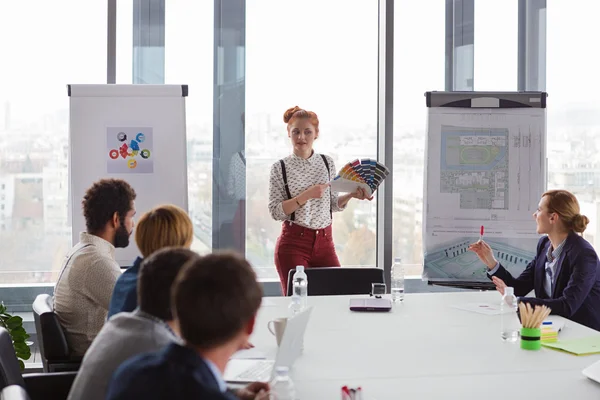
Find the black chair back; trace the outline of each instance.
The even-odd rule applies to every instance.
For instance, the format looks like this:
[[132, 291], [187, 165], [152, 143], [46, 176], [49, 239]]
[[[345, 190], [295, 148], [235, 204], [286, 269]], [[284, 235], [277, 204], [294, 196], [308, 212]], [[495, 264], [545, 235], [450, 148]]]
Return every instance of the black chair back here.
[[22, 386], [16, 385], [12, 385], [4, 388], [0, 393], [0, 400], [30, 400], [30, 398], [25, 390]]
[[41, 373], [32, 373], [23, 375], [25, 383], [25, 388], [27, 392], [32, 400], [66, 400], [76, 376], [77, 372], [73, 371], [67, 372]]
[[19, 385], [23, 386], [24, 382], [15, 352], [11, 337], [6, 329], [0, 327], [0, 390], [11, 385]]
[[[371, 293], [371, 283], [384, 283], [384, 277], [383, 270], [378, 268], [368, 268], [328, 267], [326, 268], [306, 268], [305, 270], [309, 282], [308, 291], [308, 296], [337, 295], [350, 295], [367, 294]], [[289, 271], [288, 278], [288, 296], [293, 295], [293, 279], [295, 269]]]
[[44, 372], [73, 371], [77, 371], [81, 362], [81, 357], [71, 357], [70, 352], [64, 331], [58, 317], [54, 311], [52, 297], [47, 294], [40, 294], [36, 298], [33, 304], [33, 308], [34, 318]]

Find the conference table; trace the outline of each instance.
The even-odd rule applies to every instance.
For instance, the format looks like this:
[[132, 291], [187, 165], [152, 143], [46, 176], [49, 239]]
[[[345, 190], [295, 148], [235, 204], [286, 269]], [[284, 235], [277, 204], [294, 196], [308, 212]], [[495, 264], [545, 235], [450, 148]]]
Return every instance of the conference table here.
[[[439, 293], [407, 294], [403, 303], [395, 304], [390, 313], [353, 312], [348, 309], [349, 299], [364, 296], [327, 296], [309, 297], [308, 302], [313, 308], [305, 336], [303, 354], [294, 364], [291, 373], [300, 400], [341, 399], [341, 386], [363, 387], [363, 400], [403, 399], [596, 399], [600, 399], [600, 385], [582, 375], [581, 370], [599, 360], [600, 355], [576, 356], [565, 352], [544, 348], [538, 351], [520, 350], [519, 342], [513, 343], [503, 342], [500, 337], [500, 315], [486, 315], [459, 309], [454, 307], [471, 303], [499, 303], [501, 298], [497, 292], [461, 292], [457, 293]], [[276, 341], [266, 326], [270, 320], [288, 315], [289, 297], [265, 297], [258, 315], [255, 330], [251, 338], [253, 344], [270, 358], [275, 356], [277, 350]], [[560, 339], [587, 337], [600, 333], [566, 319], [565, 325], [559, 335]]]

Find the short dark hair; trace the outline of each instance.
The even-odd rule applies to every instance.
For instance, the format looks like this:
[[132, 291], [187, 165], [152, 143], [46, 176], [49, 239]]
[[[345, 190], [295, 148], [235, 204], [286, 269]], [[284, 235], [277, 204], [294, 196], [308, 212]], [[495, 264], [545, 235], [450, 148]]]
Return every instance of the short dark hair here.
[[181, 337], [188, 343], [201, 349], [210, 349], [226, 343], [236, 336], [255, 315], [261, 304], [263, 292], [253, 269], [246, 259], [234, 252], [216, 252], [190, 261], [184, 266], [172, 288], [172, 303], [174, 310], [174, 315], [178, 320]]
[[196, 253], [183, 247], [166, 247], [151, 254], [148, 258], [144, 259], [141, 265], [138, 277], [138, 303], [141, 310], [147, 313], [166, 321], [173, 320], [171, 305], [171, 289], [178, 274], [186, 263], [191, 260], [200, 256]]
[[112, 219], [115, 212], [122, 218], [132, 209], [132, 204], [136, 197], [136, 192], [126, 181], [119, 179], [101, 179], [93, 184], [85, 193], [82, 203], [83, 212], [86, 222], [86, 226], [88, 233], [96, 233], [102, 231], [108, 222]]

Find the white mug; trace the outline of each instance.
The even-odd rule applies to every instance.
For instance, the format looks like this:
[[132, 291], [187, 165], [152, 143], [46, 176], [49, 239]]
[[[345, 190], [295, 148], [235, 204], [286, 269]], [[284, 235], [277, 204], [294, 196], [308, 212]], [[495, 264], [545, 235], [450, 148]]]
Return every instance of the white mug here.
[[277, 318], [268, 322], [267, 327], [270, 332], [276, 337], [277, 345], [279, 346], [281, 342], [281, 340], [287, 324], [287, 318], [283, 317], [284, 318]]

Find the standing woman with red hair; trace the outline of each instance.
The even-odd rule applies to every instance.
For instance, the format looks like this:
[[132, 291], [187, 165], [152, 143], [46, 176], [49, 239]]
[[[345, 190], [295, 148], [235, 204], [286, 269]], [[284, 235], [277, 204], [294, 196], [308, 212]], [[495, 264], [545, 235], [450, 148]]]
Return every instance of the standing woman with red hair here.
[[275, 262], [281, 284], [283, 295], [287, 295], [287, 281], [289, 271], [302, 264], [305, 268], [316, 267], [331, 267], [340, 266], [332, 238], [332, 212], [343, 211], [351, 198], [372, 200], [363, 189], [358, 188], [355, 192], [342, 195], [331, 191], [329, 182], [336, 176], [336, 169], [332, 157], [313, 152], [313, 143], [319, 136], [319, 121], [316, 113], [294, 106], [284, 113], [284, 120], [293, 149], [292, 154], [273, 164], [270, 173], [269, 196], [269, 210], [273, 219], [283, 221], [282, 230], [275, 247]]

